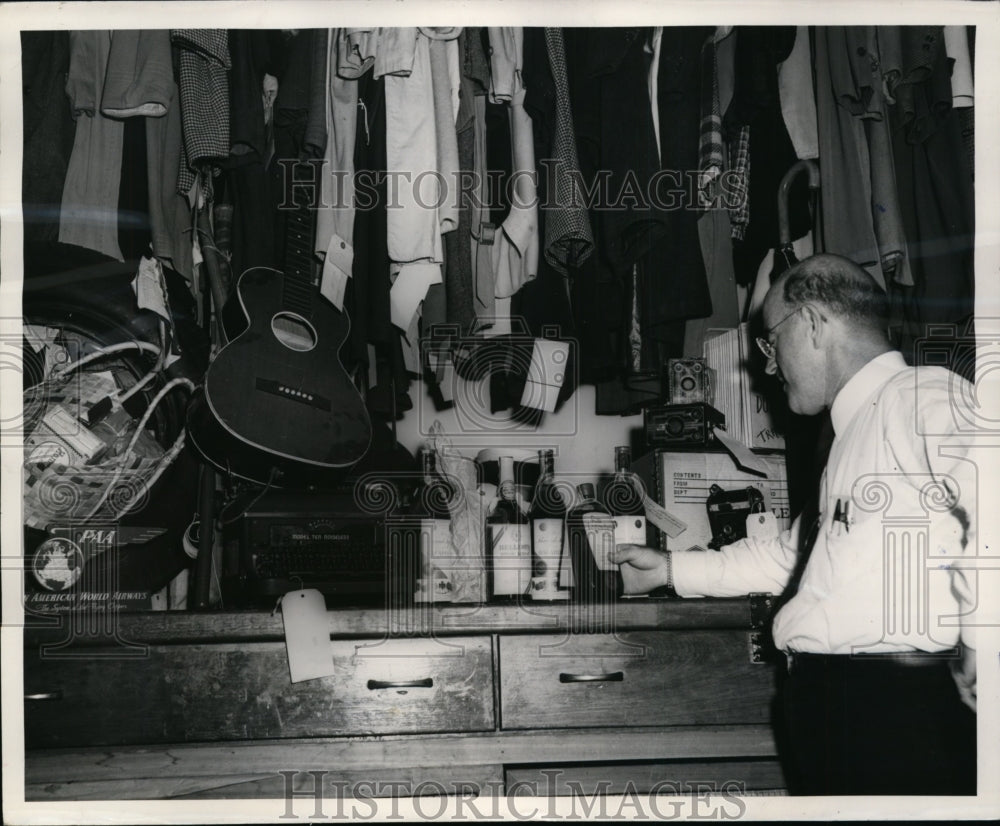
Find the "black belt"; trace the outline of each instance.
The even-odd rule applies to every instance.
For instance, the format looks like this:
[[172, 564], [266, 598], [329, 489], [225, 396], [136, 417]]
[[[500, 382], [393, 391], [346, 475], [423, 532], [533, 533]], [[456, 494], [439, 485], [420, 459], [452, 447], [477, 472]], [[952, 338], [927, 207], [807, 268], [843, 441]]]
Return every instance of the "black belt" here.
[[812, 668], [845, 669], [871, 667], [880, 665], [913, 668], [939, 667], [941, 663], [959, 658], [959, 649], [949, 649], [938, 652], [925, 652], [921, 651], [856, 654], [824, 654], [804, 652], [786, 652], [789, 672], [799, 667]]

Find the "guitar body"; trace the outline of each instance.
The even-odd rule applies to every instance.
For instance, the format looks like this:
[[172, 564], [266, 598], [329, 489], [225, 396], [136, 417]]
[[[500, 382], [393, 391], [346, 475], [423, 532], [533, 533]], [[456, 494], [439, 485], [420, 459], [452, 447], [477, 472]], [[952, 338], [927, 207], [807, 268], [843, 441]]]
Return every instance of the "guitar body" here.
[[323, 300], [300, 301], [303, 311], [289, 310], [288, 289], [295, 286], [278, 270], [260, 267], [247, 270], [239, 279], [236, 294], [248, 325], [242, 333], [219, 351], [205, 375], [203, 403], [196, 414], [203, 426], [193, 428], [195, 446], [217, 467], [260, 483], [271, 482], [280, 486], [319, 483], [358, 462], [368, 450], [373, 430], [364, 403], [340, 362], [338, 353], [350, 329], [348, 317]]

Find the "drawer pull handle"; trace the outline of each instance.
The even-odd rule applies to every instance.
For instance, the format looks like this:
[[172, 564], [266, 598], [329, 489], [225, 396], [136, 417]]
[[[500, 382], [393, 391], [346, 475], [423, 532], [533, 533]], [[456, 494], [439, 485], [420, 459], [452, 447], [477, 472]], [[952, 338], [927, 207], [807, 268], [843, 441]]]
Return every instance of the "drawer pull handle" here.
[[433, 678], [418, 679], [392, 681], [372, 680], [368, 680], [367, 687], [370, 690], [388, 689], [411, 688], [422, 687], [429, 688], [433, 686]]
[[572, 674], [563, 672], [559, 674], [559, 682], [564, 683], [595, 682], [622, 682], [624, 679], [624, 674], [621, 670], [615, 672], [596, 674]]
[[57, 690], [50, 692], [44, 692], [25, 694], [23, 698], [27, 701], [50, 701], [63, 699], [63, 694], [61, 690]]

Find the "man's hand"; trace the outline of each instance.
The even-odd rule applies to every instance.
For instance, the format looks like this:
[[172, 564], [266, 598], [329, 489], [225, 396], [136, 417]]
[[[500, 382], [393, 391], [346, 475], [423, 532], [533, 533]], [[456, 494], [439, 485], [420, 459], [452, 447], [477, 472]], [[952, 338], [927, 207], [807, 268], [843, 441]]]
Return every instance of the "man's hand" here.
[[965, 704], [975, 712], [977, 708], [976, 663], [976, 650], [964, 645], [963, 644], [960, 658], [951, 663], [951, 672], [959, 691], [960, 697]]
[[644, 594], [667, 583], [668, 572], [667, 553], [649, 547], [627, 544], [619, 544], [609, 557], [613, 562], [620, 563], [625, 594]]

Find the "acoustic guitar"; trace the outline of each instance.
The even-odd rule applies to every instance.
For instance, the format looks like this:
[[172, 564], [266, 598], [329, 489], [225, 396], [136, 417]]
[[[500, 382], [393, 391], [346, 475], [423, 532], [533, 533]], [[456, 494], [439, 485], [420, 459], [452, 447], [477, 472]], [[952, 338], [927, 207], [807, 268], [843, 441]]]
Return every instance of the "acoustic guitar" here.
[[268, 267], [252, 267], [239, 277], [235, 294], [247, 327], [220, 350], [207, 369], [202, 394], [197, 394], [190, 405], [191, 437], [196, 449], [219, 470], [256, 482], [286, 486], [322, 485], [338, 478], [365, 455], [371, 443], [372, 427], [364, 402], [340, 361], [339, 352], [350, 330], [349, 317], [320, 296], [313, 274], [313, 212], [305, 206], [287, 212], [285, 267], [282, 272]]

